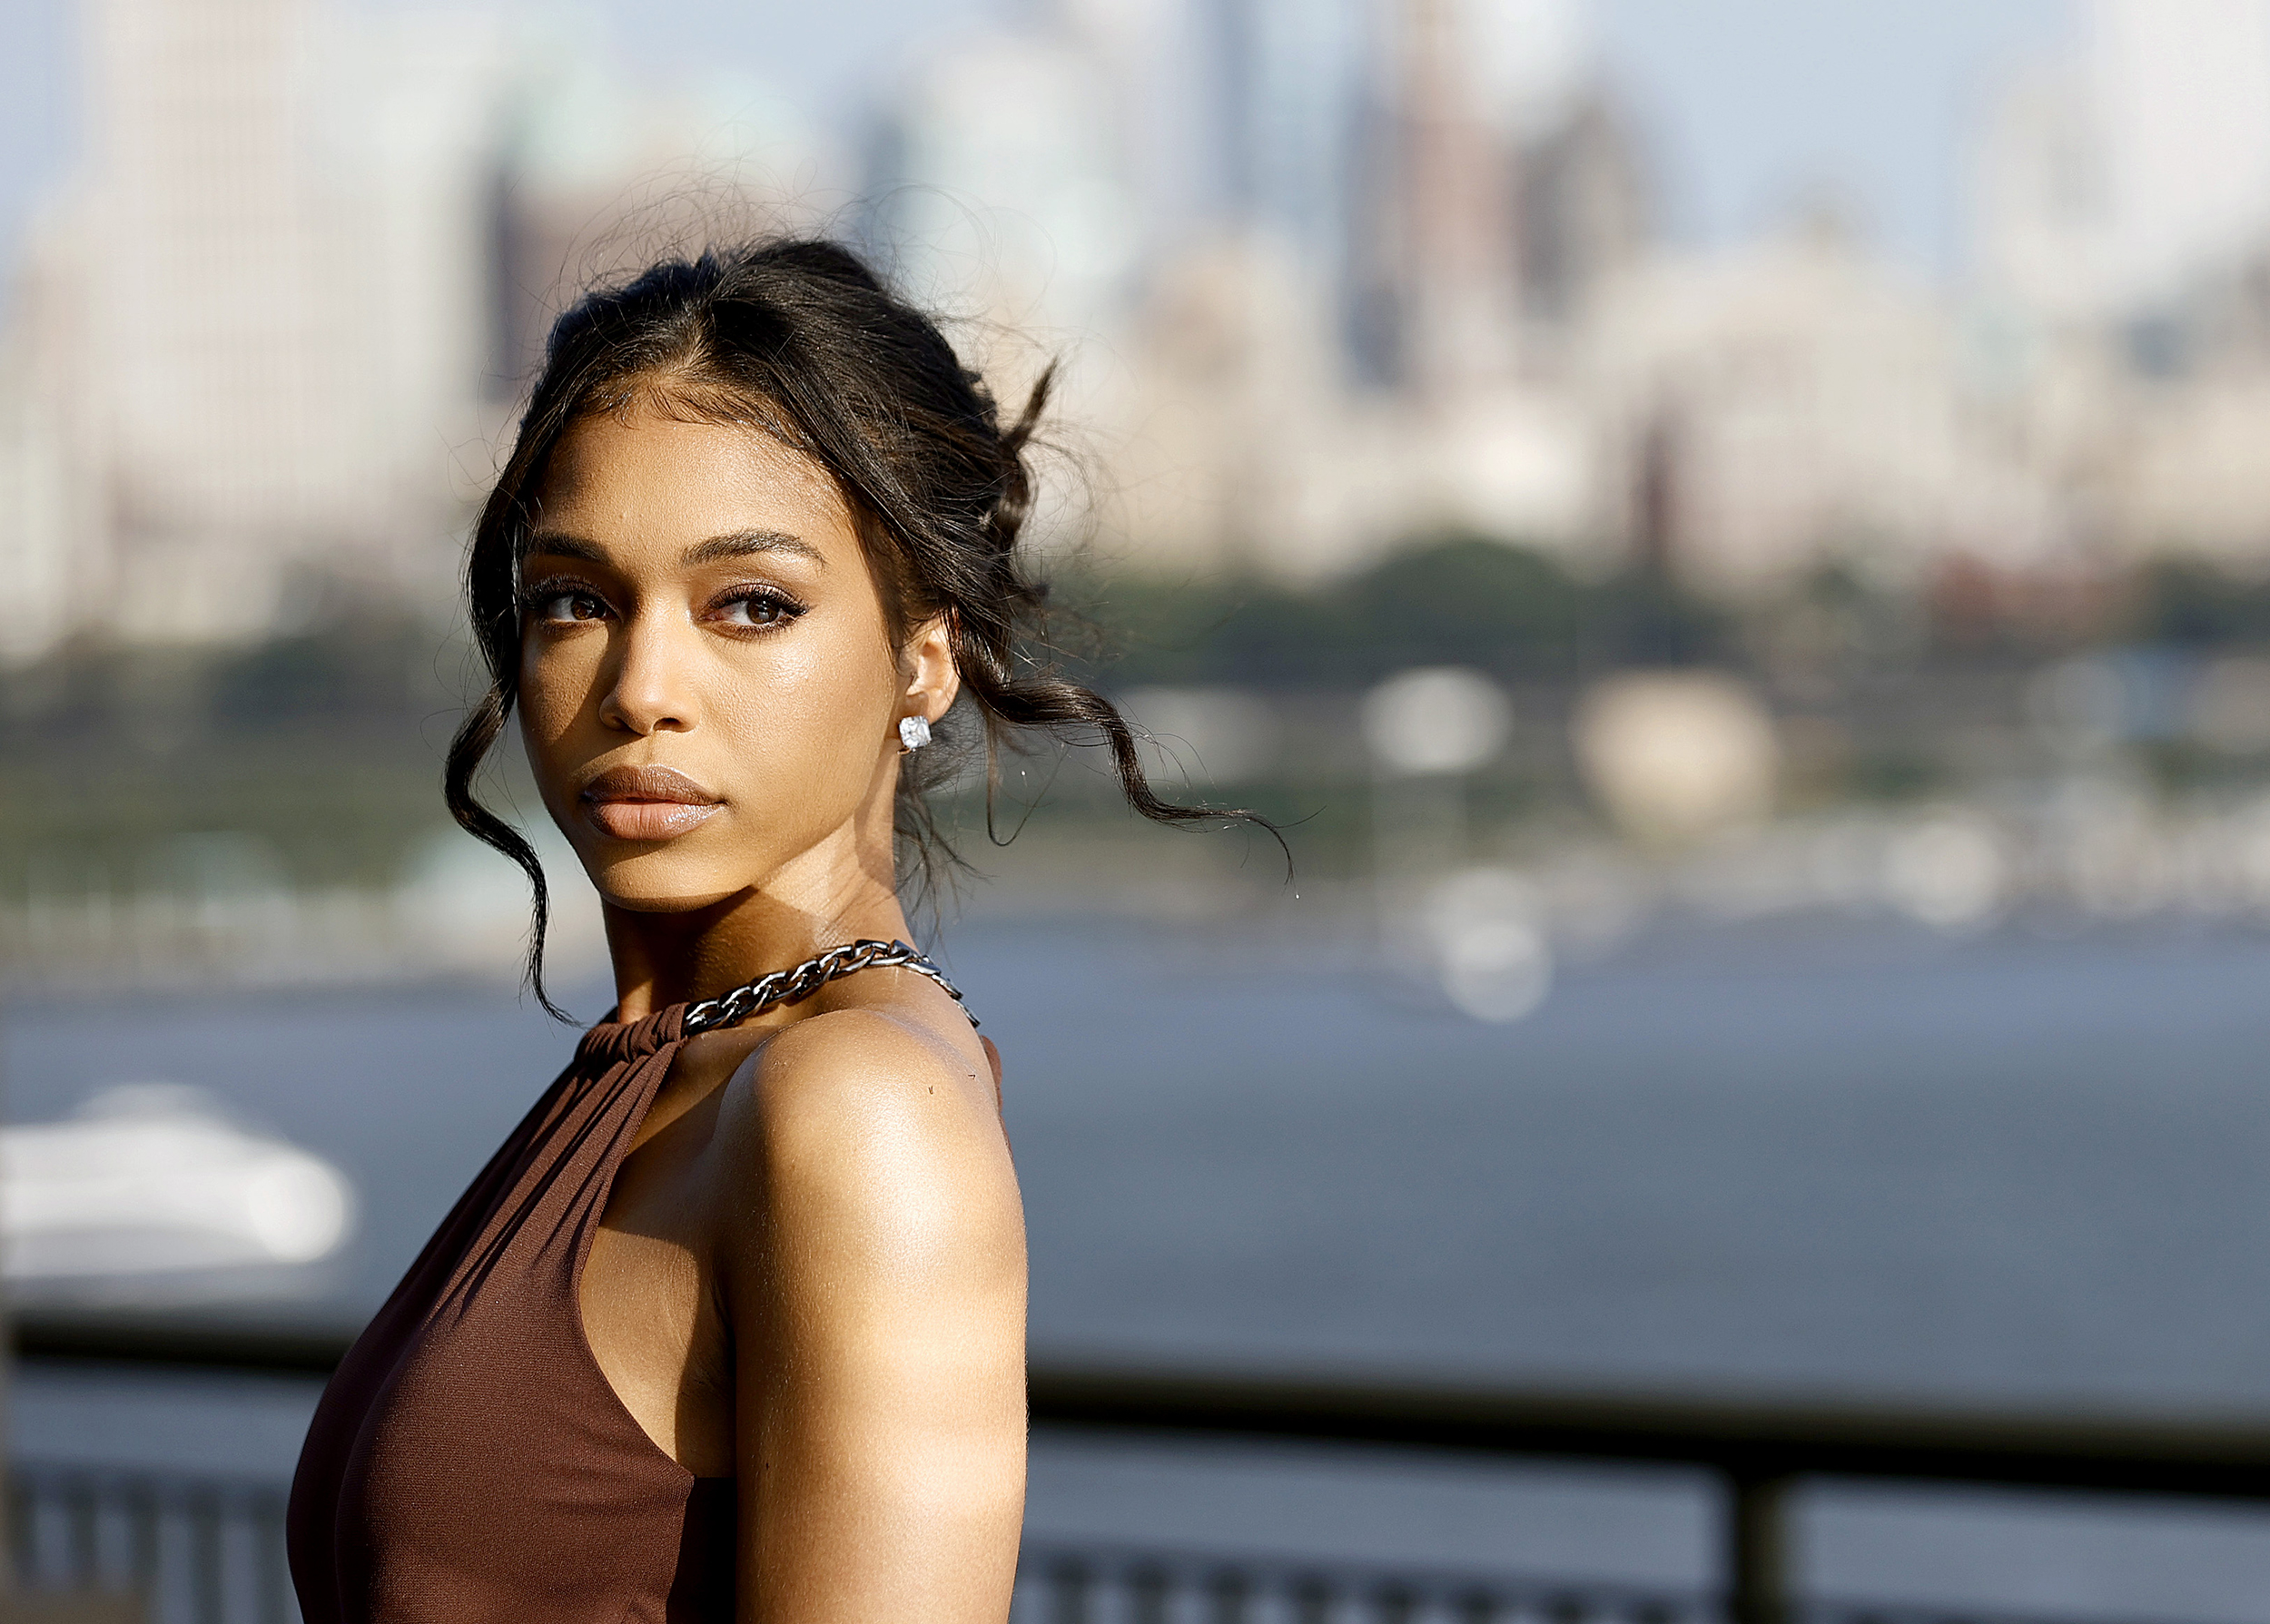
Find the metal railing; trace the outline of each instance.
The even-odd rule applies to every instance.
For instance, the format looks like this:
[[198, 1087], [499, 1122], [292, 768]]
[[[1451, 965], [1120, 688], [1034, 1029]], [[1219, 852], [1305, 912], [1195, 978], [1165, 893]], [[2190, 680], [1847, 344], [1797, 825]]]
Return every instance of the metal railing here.
[[15, 1582], [26, 1589], [141, 1596], [154, 1624], [293, 1624], [300, 1617], [292, 1597], [284, 1549], [285, 1487], [274, 1481], [76, 1469], [18, 1462], [9, 1471], [9, 1546]]
[[1554, 1581], [1290, 1559], [1213, 1555], [1029, 1541], [1022, 1555], [1011, 1624], [1719, 1624], [1721, 1602], [1713, 1594], [1680, 1594], [1596, 1581]]
[[[1786, 1533], [1791, 1490], [1802, 1480], [1856, 1479], [2270, 1501], [2270, 1417], [2122, 1417], [1598, 1394], [1056, 1367], [1040, 1363], [1030, 1375], [1031, 1417], [1037, 1427], [1159, 1436], [1295, 1440], [1448, 1452], [1506, 1460], [1614, 1462], [1703, 1469], [1723, 1485], [1719, 1582], [1697, 1592], [1268, 1559], [1030, 1542], [1020, 1563], [1019, 1624], [1680, 1624], [1706, 1619], [1739, 1624], [1989, 1624], [1986, 1612], [1799, 1596]], [[265, 1624], [295, 1617], [281, 1574], [281, 1492], [276, 1487], [17, 1469], [11, 1530], [20, 1571], [35, 1582], [126, 1582], [149, 1591], [163, 1624]], [[14, 1327], [19, 1355], [34, 1360], [325, 1375], [344, 1352], [346, 1337], [115, 1318], [30, 1318]]]

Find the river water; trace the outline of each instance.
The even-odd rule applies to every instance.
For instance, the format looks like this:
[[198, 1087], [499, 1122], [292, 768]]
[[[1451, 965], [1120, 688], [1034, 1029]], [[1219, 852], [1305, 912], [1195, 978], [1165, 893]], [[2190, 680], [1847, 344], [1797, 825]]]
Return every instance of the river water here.
[[[1663, 930], [1563, 975], [1543, 1008], [1516, 1026], [1482, 1026], [1380, 982], [1365, 956], [1327, 928], [1189, 930], [1113, 921], [973, 920], [947, 932], [949, 966], [1006, 1056], [1008, 1111], [1031, 1226], [1035, 1354], [1264, 1370], [1449, 1376], [1508, 1383], [2270, 1415], [2270, 938], [2192, 930], [2000, 931], [1959, 941], [1872, 923]], [[573, 1037], [504, 993], [441, 988], [21, 1003], [8, 1012], [4, 1056], [11, 1115], [44, 1120], [104, 1084], [152, 1078], [193, 1083], [342, 1166], [363, 1193], [362, 1230], [333, 1271], [252, 1311], [269, 1318], [350, 1319], [376, 1302], [450, 1199], [566, 1057]], [[1410, 1458], [1357, 1462], [1330, 1452], [1111, 1447], [1045, 1439], [1034, 1457], [1035, 1530], [1691, 1583], [1707, 1572], [1710, 1516], [1697, 1486], [1673, 1474], [1510, 1471]], [[2270, 1518], [2222, 1510], [1836, 1489], [1805, 1498], [1804, 1561], [1824, 1589], [2081, 1615], [2270, 1620]], [[310, 1394], [291, 1383], [154, 1383], [32, 1373], [15, 1397], [15, 1448], [23, 1454], [283, 1471]]]

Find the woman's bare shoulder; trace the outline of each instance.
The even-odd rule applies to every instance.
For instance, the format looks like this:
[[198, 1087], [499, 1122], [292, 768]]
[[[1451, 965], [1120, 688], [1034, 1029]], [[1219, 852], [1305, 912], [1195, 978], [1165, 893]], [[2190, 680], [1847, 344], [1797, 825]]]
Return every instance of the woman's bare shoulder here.
[[847, 1007], [812, 1016], [784, 1030], [759, 1049], [734, 1081], [727, 1176], [741, 1186], [738, 1206], [790, 1225], [803, 1238], [887, 1244], [900, 1257], [925, 1234], [937, 1244], [961, 1248], [988, 1235], [1000, 1242], [1022, 1232], [1015, 1179], [999, 1116], [993, 1078], [983, 1055], [903, 1014]]

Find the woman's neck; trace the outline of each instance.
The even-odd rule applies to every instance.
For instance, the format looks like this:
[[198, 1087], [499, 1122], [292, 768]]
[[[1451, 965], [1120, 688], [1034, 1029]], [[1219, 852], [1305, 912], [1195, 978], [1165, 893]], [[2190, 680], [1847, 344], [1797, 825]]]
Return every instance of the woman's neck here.
[[856, 881], [794, 901], [761, 891], [744, 892], [705, 909], [664, 912], [635, 910], [607, 904], [603, 911], [617, 993], [617, 1019], [638, 1019], [674, 1003], [710, 999], [770, 972], [793, 967], [841, 942], [863, 939], [903, 940], [910, 930], [895, 893], [886, 886]]

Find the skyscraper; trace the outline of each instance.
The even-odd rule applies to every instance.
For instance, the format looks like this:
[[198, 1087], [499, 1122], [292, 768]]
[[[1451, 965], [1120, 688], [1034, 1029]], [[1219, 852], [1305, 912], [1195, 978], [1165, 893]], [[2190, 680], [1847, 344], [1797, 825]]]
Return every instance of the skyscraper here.
[[380, 21], [304, 0], [94, 0], [86, 22], [85, 163], [35, 232], [0, 392], [15, 401], [0, 460], [2, 546], [54, 586], [56, 635], [76, 625], [113, 636], [191, 641], [261, 635], [291, 615], [302, 588], [341, 578], [397, 591], [413, 580], [446, 595], [457, 510], [450, 468], [480, 435], [479, 378], [490, 344], [486, 227], [498, 37], [474, 22]]
[[1143, 242], [1145, 220], [1129, 184], [1126, 103], [1129, 86], [1078, 29], [1061, 22], [1031, 30], [991, 32], [964, 41], [923, 66], [896, 102], [875, 143], [873, 244], [919, 296], [951, 310], [1002, 319], [1036, 333], [1089, 336], [1112, 328], [1125, 311]]
[[1989, 291], [2054, 319], [2087, 320], [2131, 314], [2178, 296], [2192, 279], [2223, 269], [2270, 232], [2270, 0], [2093, 0], [2073, 54], [2022, 77], [2005, 98], [1980, 152], [1976, 178], [1979, 272]]
[[341, 524], [355, 509], [351, 426], [342, 409], [355, 359], [325, 228], [346, 200], [330, 194], [312, 136], [316, 16], [308, 0], [98, 0], [90, 15], [89, 157], [82, 274], [91, 344], [79, 386], [90, 393], [103, 516], [115, 540], [119, 610], [138, 631], [193, 636], [261, 629], [272, 618], [282, 583], [271, 559]]
[[1359, 178], [1359, 343], [1378, 378], [1436, 398], [1503, 382], [1525, 367], [1536, 329], [1565, 328], [1596, 283], [1635, 261], [1647, 240], [1647, 200], [1634, 145], [1597, 81], [1581, 15], [1570, 0], [1396, 0], [1377, 10], [1382, 41], [1370, 84], [1377, 111]]

